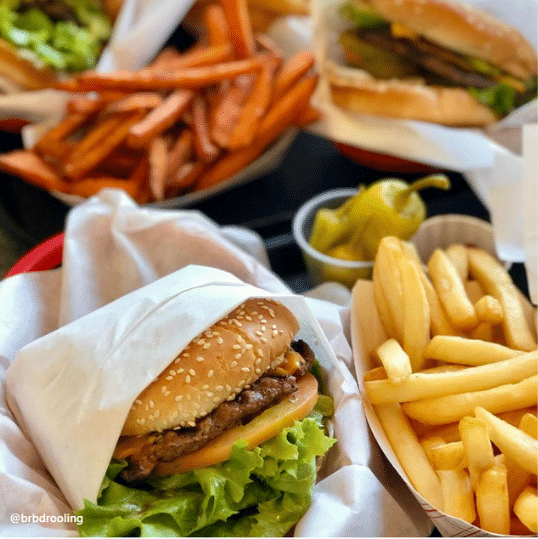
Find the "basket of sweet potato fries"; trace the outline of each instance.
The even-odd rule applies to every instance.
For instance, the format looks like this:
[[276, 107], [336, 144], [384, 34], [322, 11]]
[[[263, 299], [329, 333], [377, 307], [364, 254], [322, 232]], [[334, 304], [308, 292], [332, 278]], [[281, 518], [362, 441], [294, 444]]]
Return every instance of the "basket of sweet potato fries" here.
[[140, 203], [158, 202], [187, 194], [214, 190], [232, 179], [287, 135], [317, 119], [319, 113], [308, 104], [317, 82], [313, 53], [306, 51], [287, 59], [267, 35], [253, 33], [245, 0], [225, 0], [205, 5], [203, 16], [205, 32], [195, 44], [181, 52], [173, 48], [164, 48], [149, 66], [137, 71], [84, 72], [58, 84], [57, 89], [73, 93], [61, 121], [41, 137], [31, 149], [21, 149], [0, 155], [0, 169], [43, 189], [70, 197], [89, 197], [106, 187], [121, 188]]

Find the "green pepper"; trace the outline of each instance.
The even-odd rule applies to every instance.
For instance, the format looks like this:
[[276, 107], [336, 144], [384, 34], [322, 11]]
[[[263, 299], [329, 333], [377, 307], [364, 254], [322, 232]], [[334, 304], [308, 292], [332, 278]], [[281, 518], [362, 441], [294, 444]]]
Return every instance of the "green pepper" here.
[[392, 178], [384, 179], [374, 183], [367, 188], [362, 187], [357, 194], [347, 199], [345, 203], [336, 209], [323, 208], [317, 211], [309, 241], [310, 245], [321, 252], [340, 259], [369, 261], [374, 259], [380, 240], [386, 236], [395, 236], [405, 241], [412, 237], [426, 216], [426, 206], [417, 191], [430, 187], [449, 189], [451, 184], [445, 175], [437, 174], [417, 180], [410, 185], [403, 180]]
[[350, 226], [349, 214], [353, 209], [357, 205], [364, 188], [360, 187], [357, 193], [348, 199], [339, 207], [335, 209], [321, 208], [316, 212], [311, 234], [309, 238], [309, 242], [312, 247], [323, 253], [327, 253], [331, 248], [348, 240], [351, 236], [353, 230]]
[[350, 242], [357, 250], [361, 249], [365, 256], [365, 260], [373, 260], [376, 254], [379, 243], [384, 236], [395, 236], [403, 240], [408, 240], [413, 236], [426, 216], [426, 205], [418, 193], [421, 189], [432, 187], [440, 188], [445, 190], [450, 188], [450, 181], [445, 175], [437, 174], [417, 180], [410, 185], [399, 179], [386, 179], [375, 183], [365, 190], [361, 199], [360, 218], [355, 221], [353, 234]]

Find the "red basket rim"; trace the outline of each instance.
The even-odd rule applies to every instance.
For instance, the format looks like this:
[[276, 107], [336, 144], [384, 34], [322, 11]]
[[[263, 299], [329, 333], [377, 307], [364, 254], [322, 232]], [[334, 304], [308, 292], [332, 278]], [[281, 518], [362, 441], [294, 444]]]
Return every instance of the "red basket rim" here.
[[64, 237], [64, 232], [55, 235], [36, 246], [21, 258], [9, 271], [6, 275], [6, 277], [28, 272], [49, 270], [59, 266], [62, 261]]

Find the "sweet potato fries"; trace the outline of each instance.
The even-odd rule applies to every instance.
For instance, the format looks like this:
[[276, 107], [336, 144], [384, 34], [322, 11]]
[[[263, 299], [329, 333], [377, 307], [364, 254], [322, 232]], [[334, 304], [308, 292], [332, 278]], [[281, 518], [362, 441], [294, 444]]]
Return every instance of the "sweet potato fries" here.
[[231, 177], [257, 158], [290, 126], [303, 126], [317, 118], [317, 112], [308, 105], [318, 78], [313, 72], [314, 60], [311, 52], [302, 52], [287, 60], [267, 36], [254, 36], [244, 0], [223, 0], [206, 5], [204, 18], [205, 36], [188, 50], [182, 52], [169, 48], [163, 50], [150, 65], [138, 71], [119, 71], [108, 73], [86, 72], [59, 84], [57, 88], [74, 93], [61, 122], [44, 135], [32, 149], [18, 150], [0, 156], [0, 168], [41, 188], [88, 197], [108, 186], [122, 188], [140, 203], [156, 201], [213, 186]]

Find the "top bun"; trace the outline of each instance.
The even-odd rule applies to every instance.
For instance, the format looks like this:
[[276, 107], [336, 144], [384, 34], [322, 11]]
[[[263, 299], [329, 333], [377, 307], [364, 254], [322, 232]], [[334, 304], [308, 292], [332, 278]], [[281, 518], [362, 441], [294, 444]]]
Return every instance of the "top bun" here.
[[250, 299], [191, 341], [169, 366], [140, 394], [133, 404], [125, 422], [121, 435], [138, 435], [178, 427], [194, 426], [196, 419], [204, 417], [225, 400], [231, 400], [246, 387], [253, 383], [267, 370], [283, 361], [283, 357], [299, 327], [297, 320], [287, 308], [276, 301], [265, 299]]
[[530, 43], [515, 29], [484, 12], [468, 5], [440, 0], [364, 0], [384, 18], [392, 22], [399, 22], [433, 42], [460, 53], [481, 58], [517, 77], [525, 79], [537, 73], [537, 55]]

